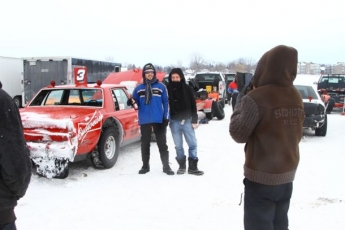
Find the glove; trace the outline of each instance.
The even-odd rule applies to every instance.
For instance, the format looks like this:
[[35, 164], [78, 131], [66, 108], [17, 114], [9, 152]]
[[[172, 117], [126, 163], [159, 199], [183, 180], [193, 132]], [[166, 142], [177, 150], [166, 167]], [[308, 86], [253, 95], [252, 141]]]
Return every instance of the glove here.
[[129, 98], [127, 101], [127, 105], [130, 106], [132, 105], [132, 98]]
[[167, 127], [169, 123], [169, 120], [165, 119], [164, 118], [162, 125], [164, 126], [162, 127]]

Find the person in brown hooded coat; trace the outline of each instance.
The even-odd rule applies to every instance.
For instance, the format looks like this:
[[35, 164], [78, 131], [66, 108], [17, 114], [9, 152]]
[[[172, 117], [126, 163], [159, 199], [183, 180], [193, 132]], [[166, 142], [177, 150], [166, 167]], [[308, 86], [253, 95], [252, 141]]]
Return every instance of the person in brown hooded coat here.
[[260, 59], [252, 81], [254, 88], [245, 95], [241, 91], [231, 119], [229, 129], [231, 137], [238, 143], [246, 143], [245, 147], [244, 182], [245, 187], [244, 206], [244, 226], [246, 230], [288, 230], [288, 213], [293, 187], [293, 182], [299, 161], [299, 143], [302, 137], [304, 116], [304, 110], [301, 95], [293, 85], [297, 72], [298, 53], [296, 49], [284, 45], [280, 45], [266, 52]]

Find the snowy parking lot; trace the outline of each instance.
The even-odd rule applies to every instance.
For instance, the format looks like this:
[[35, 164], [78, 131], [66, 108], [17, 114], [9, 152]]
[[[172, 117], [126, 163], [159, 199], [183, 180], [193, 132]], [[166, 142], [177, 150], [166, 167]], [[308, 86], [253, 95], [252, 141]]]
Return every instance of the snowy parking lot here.
[[[162, 172], [162, 167], [156, 143], [151, 144], [151, 172], [139, 176], [138, 171], [141, 167], [140, 142], [122, 148], [117, 164], [113, 168], [106, 170], [98, 170], [93, 168], [90, 162], [78, 162], [71, 165], [69, 178], [63, 180], [40, 177], [34, 173], [26, 196], [20, 200], [16, 208], [18, 229], [34, 230], [105, 229], [133, 230], [138, 229], [160, 230], [193, 229], [202, 230], [243, 229], [243, 205], [239, 205], [243, 189], [243, 182], [244, 144], [236, 144], [227, 132], [232, 109], [226, 104], [225, 109], [226, 117], [222, 120], [214, 119], [207, 124], [201, 124], [196, 131], [198, 142], [199, 169], [206, 172], [202, 177], [188, 174], [169, 176]], [[345, 178], [344, 155], [345, 117], [338, 111], [329, 115], [327, 137], [315, 137], [313, 132], [305, 131], [300, 146], [300, 162], [294, 184], [294, 189], [289, 213], [291, 230], [298, 229], [322, 229], [343, 230], [345, 225], [343, 214], [345, 210], [345, 187], [343, 182]], [[168, 129], [168, 142], [171, 166], [174, 171], [178, 170], [178, 165], [174, 158], [175, 153], [170, 131]]]

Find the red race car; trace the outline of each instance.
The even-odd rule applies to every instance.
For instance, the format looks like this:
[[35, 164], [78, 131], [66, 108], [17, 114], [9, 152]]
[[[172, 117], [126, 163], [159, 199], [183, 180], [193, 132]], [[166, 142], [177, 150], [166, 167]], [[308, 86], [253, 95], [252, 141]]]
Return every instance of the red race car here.
[[86, 74], [81, 68], [75, 70], [75, 85], [69, 85], [55, 86], [54, 82], [49, 86], [40, 90], [26, 106], [20, 110], [24, 131], [24, 135], [31, 153], [30, 156], [37, 170], [38, 174], [51, 178], [67, 178], [69, 171], [69, 162], [79, 161], [91, 157], [93, 165], [97, 168], [110, 168], [114, 166], [117, 160], [119, 153], [119, 147], [140, 140], [140, 128], [139, 128], [137, 111], [127, 105], [127, 101], [130, 96], [125, 86], [114, 84], [103, 84], [99, 81], [93, 84], [88, 84]]

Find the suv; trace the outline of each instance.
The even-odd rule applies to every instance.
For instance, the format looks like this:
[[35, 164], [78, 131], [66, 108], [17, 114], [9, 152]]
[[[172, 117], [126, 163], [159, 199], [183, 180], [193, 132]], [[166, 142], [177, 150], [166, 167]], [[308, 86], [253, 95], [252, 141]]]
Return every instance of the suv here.
[[345, 75], [341, 74], [330, 74], [328, 75], [321, 75], [317, 84], [317, 90], [325, 89], [332, 98], [334, 98], [335, 102], [334, 108], [342, 108], [344, 104], [345, 90]]
[[197, 80], [199, 88], [207, 89], [207, 86], [210, 86], [212, 92], [216, 92], [219, 94], [219, 98], [221, 106], [224, 108], [226, 100], [227, 100], [226, 91], [227, 86], [226, 85], [225, 78], [223, 74], [219, 72], [200, 72], [195, 74], [194, 79]]

